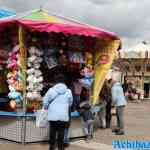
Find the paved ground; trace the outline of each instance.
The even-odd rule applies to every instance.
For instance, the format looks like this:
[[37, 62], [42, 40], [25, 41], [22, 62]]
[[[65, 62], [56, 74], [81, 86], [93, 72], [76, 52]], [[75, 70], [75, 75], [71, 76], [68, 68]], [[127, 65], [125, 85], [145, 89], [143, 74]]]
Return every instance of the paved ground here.
[[[71, 145], [68, 149], [69, 150], [108, 150], [112, 149], [111, 146], [112, 140], [119, 139], [125, 139], [144, 140], [142, 139], [150, 140], [150, 101], [144, 101], [146, 102], [138, 103], [129, 103], [126, 109], [125, 115], [126, 131], [126, 135], [122, 136], [117, 136], [112, 134], [111, 129], [101, 130], [97, 130], [95, 134], [94, 140], [93, 140], [89, 143], [85, 143], [83, 140], [73, 141]], [[48, 149], [48, 145], [46, 144], [28, 144], [24, 146], [17, 144], [4, 141], [0, 141], [0, 150], [46, 150]], [[115, 117], [113, 117], [113, 126], [115, 123]]]
[[[111, 145], [112, 141], [112, 140], [119, 139], [134, 139], [143, 140], [145, 139], [150, 140], [150, 101], [144, 101], [146, 102], [138, 103], [128, 103], [125, 113], [125, 119], [126, 131], [126, 135], [122, 136], [117, 136], [112, 134], [110, 129], [106, 130], [100, 130], [96, 132], [96, 137], [94, 140], [99, 143], [103, 143]], [[115, 117], [113, 117], [113, 126], [115, 123]]]

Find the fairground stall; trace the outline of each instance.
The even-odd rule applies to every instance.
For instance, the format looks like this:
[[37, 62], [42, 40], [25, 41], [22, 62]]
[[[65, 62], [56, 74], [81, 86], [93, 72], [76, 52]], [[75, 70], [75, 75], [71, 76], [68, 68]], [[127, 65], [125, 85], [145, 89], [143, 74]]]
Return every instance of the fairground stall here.
[[150, 97], [150, 92], [149, 94], [150, 88], [150, 49], [150, 45], [145, 42], [143, 42], [133, 47], [128, 49], [129, 50], [124, 50], [120, 51], [120, 56], [118, 60], [117, 60], [115, 64], [119, 67], [122, 73], [122, 79], [123, 85], [124, 83], [126, 88], [127, 86], [127, 89], [130, 99], [145, 99]]
[[[3, 72], [7, 72], [3, 76], [6, 78], [1, 81], [5, 81], [5, 86], [7, 89], [4, 96], [8, 96], [8, 102], [6, 106], [0, 113], [1, 117], [0, 130], [0, 138], [1, 138], [24, 143], [29, 142], [48, 141], [48, 128], [37, 128], [35, 124], [35, 115], [36, 110], [41, 108], [43, 96], [46, 92], [53, 84], [55, 77], [63, 74], [67, 85], [72, 89], [74, 97], [76, 95], [75, 90], [75, 86], [79, 85], [87, 89], [91, 103], [94, 105], [97, 103], [99, 94], [107, 73], [111, 65], [116, 52], [120, 47], [120, 40], [115, 34], [107, 31], [72, 21], [63, 17], [51, 16], [45, 11], [41, 10], [32, 12], [18, 20], [13, 20], [5, 22], [0, 22], [1, 36], [6, 35], [10, 38], [8, 44], [4, 43], [2, 48], [7, 55], [4, 59], [4, 64], [2, 68]], [[76, 137], [83, 136], [79, 113], [76, 110], [76, 105], [74, 105], [72, 115], [72, 121], [70, 131], [70, 137]], [[8, 35], [7, 28], [10, 25], [10, 35]], [[7, 52], [5, 46], [11, 45], [12, 44]], [[80, 96], [81, 90], [78, 90], [78, 96]], [[17, 24], [15, 31], [13, 25]], [[5, 36], [0, 39], [5, 40]], [[18, 33], [17, 36], [12, 32]]]

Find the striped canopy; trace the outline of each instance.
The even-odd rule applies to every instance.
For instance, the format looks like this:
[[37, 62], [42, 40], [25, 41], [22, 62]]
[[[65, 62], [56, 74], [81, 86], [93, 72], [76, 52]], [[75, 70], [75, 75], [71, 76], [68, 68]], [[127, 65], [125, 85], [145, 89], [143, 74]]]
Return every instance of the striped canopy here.
[[17, 14], [15, 13], [14, 12], [3, 9], [0, 9], [0, 18], [1, 18], [12, 16]]
[[31, 29], [36, 30], [42, 32], [42, 31], [49, 32], [58, 32], [56, 33], [62, 32], [65, 34], [72, 34], [88, 36], [97, 37], [102, 37], [113, 39], [120, 39], [115, 35], [117, 34], [108, 31], [85, 24], [81, 23], [77, 21], [60, 16], [49, 14], [50, 13], [44, 10], [35, 10], [33, 11], [28, 13], [22, 17], [18, 17], [19, 19], [19, 23]]

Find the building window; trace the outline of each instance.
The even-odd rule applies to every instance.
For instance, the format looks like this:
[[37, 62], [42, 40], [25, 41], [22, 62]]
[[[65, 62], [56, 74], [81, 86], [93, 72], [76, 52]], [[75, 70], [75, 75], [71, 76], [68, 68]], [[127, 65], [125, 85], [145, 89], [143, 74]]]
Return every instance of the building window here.
[[140, 65], [136, 65], [135, 68], [136, 72], [140, 72], [141, 70], [141, 66]]
[[147, 72], [150, 72], [150, 64], [147, 64], [146, 68]]

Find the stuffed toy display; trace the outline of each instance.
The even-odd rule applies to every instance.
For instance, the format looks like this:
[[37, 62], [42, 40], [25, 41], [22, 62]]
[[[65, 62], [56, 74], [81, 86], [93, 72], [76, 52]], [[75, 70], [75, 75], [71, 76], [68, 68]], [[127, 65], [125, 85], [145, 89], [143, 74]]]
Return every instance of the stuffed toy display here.
[[7, 75], [7, 82], [9, 86], [9, 91], [10, 91], [8, 95], [9, 98], [12, 99], [18, 103], [22, 101], [23, 100], [22, 95], [23, 87], [23, 83], [22, 80], [24, 79], [20, 77], [23, 76], [20, 71], [19, 54], [19, 45], [16, 45], [10, 53], [8, 54], [9, 56], [7, 63], [7, 67], [9, 71]]
[[27, 83], [28, 81], [27, 89], [28, 93], [27, 91], [27, 99], [32, 100], [32, 101], [35, 100], [41, 100], [42, 98], [41, 99], [41, 94], [40, 94], [43, 88], [43, 78], [41, 70], [40, 72], [40, 67], [43, 60], [42, 56], [43, 54], [44, 53], [35, 47], [30, 47], [29, 50], [29, 56], [27, 60], [28, 61], [27, 63], [28, 67], [27, 74]]

